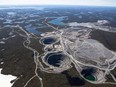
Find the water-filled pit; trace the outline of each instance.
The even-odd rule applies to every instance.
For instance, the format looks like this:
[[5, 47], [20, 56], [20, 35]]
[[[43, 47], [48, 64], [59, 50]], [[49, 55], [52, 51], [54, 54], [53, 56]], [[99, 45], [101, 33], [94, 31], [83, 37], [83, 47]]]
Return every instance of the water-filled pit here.
[[51, 37], [44, 37], [46, 38], [42, 38], [40, 41], [44, 44], [47, 45], [52, 44], [56, 42], [57, 42], [57, 38]]
[[67, 65], [69, 60], [70, 62], [70, 58], [66, 55], [63, 53], [57, 52], [54, 52], [46, 54], [45, 58], [44, 56], [44, 61], [49, 65], [56, 67], [60, 67], [61, 65], [65, 65], [67, 62]]

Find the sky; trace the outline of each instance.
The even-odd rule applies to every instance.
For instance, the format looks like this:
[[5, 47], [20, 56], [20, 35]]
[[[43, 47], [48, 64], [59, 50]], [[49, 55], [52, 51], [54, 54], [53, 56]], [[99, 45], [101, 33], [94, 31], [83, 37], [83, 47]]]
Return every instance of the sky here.
[[0, 5], [47, 5], [45, 4], [50, 5], [87, 5], [102, 6], [116, 6], [116, 0], [0, 0]]

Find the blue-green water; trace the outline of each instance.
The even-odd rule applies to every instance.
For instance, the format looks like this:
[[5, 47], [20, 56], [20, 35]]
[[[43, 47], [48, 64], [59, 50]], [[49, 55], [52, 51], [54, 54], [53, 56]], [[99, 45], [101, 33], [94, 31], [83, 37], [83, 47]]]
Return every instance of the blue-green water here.
[[43, 33], [38, 31], [37, 32], [36, 28], [30, 25], [26, 25], [28, 26], [25, 26], [26, 30], [31, 33], [39, 35]]
[[55, 19], [48, 22], [48, 23], [56, 25], [63, 26], [66, 24], [62, 22], [66, 17], [64, 16], [60, 17], [59, 17]]

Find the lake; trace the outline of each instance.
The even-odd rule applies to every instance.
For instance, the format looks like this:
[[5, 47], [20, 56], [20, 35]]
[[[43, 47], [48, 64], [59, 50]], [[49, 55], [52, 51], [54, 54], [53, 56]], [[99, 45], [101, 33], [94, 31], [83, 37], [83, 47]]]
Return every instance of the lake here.
[[56, 25], [63, 26], [66, 24], [62, 22], [62, 21], [68, 17], [64, 16], [61, 16], [63, 17], [59, 17], [48, 22], [48, 23]]

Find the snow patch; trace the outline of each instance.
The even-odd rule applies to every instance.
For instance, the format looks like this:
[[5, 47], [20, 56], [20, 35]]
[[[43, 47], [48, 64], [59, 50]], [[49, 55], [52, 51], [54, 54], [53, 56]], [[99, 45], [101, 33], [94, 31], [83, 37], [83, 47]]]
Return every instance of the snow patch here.
[[5, 44], [5, 42], [4, 41], [0, 41], [0, 44]]
[[12, 87], [12, 83], [11, 85], [10, 81], [13, 81], [11, 80], [16, 79], [16, 77], [11, 75], [5, 75], [1, 74], [1, 70], [3, 69], [0, 69], [0, 86], [3, 87]]

